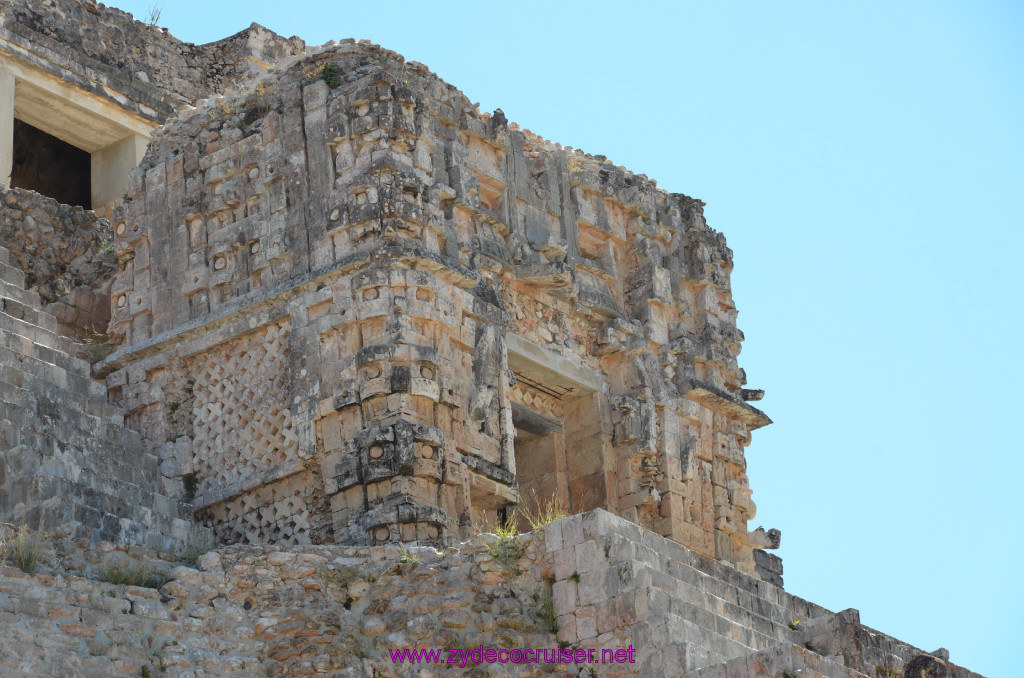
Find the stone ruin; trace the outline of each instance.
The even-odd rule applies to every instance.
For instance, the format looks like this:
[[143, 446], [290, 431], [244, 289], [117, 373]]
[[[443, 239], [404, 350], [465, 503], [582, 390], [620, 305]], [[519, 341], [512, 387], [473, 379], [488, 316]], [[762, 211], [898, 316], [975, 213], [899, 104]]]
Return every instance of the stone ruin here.
[[[778, 530], [747, 529], [755, 514], [743, 454], [754, 430], [770, 423], [737, 362], [741, 339], [730, 289], [732, 251], [704, 219], [702, 201], [658, 189], [654, 182], [595, 156], [562, 147], [508, 122], [500, 110], [488, 115], [422, 65], [362, 40], [310, 47], [256, 25], [218, 43], [196, 46], [90, 0], [2, 0], [0, 7], [0, 273], [0, 521], [53, 531], [74, 525], [86, 542], [173, 550], [187, 547], [282, 548], [302, 555], [345, 546], [347, 557], [396, 548], [454, 548], [506, 522], [519, 507], [559, 506], [593, 528], [549, 527], [536, 567], [554, 588], [559, 641], [590, 647], [655, 636], [683, 654], [648, 653], [642, 675], [661, 675], [667, 666], [699, 676], [876, 675], [875, 667], [940, 665], [950, 676], [976, 675], [861, 626], [854, 610], [835, 615], [783, 592]], [[605, 573], [648, 556], [654, 584], [677, 593], [653, 621], [630, 602], [599, 609], [583, 595], [596, 553], [575, 561], [604, 538]], [[684, 579], [716, 592], [679, 603]], [[607, 550], [612, 542], [632, 545], [623, 561]], [[804, 632], [782, 622], [805, 618]]]

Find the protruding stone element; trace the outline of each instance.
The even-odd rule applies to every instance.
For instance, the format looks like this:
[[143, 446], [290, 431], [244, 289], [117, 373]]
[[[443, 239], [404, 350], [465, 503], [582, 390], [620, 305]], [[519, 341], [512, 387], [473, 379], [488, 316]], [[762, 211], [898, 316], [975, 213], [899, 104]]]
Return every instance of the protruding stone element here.
[[949, 668], [946, 662], [936, 656], [928, 655], [919, 655], [906, 664], [904, 671], [904, 678], [949, 678], [950, 674]]
[[767, 531], [762, 527], [758, 527], [756, 530], [748, 534], [748, 539], [751, 545], [756, 548], [767, 549], [777, 549], [780, 547], [782, 534], [780, 530], [773, 528]]

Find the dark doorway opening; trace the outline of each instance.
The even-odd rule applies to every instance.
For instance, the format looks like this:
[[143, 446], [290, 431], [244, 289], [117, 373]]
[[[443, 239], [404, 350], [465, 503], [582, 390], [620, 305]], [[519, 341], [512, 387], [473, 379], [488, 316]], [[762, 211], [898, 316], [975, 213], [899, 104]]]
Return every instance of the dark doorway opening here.
[[91, 154], [15, 118], [14, 131], [11, 186], [31, 190], [52, 198], [62, 203], [91, 209]]
[[565, 509], [569, 508], [566, 481], [565, 447], [562, 422], [559, 418], [537, 412], [513, 400], [511, 404], [513, 422], [516, 432], [514, 446], [517, 480], [519, 485], [521, 501], [528, 513], [537, 514], [548, 504], [553, 501]]

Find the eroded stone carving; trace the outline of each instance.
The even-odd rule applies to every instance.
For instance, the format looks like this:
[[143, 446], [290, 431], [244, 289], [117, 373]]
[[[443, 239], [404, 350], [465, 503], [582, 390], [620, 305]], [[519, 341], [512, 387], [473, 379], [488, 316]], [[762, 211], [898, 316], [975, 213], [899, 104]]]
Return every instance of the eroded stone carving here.
[[[746, 532], [754, 513], [742, 455], [751, 430], [770, 421], [745, 402], [744, 377], [736, 362], [740, 338], [727, 281], [732, 257], [721, 236], [706, 227], [699, 200], [660, 191], [650, 182], [600, 159], [569, 151], [473, 110], [463, 95], [425, 70], [374, 46], [348, 43], [282, 67], [213, 105], [205, 104], [169, 122], [156, 137], [114, 222], [121, 261], [111, 327], [126, 343], [105, 369], [131, 373], [151, 340], [205, 368], [194, 387], [204, 394], [216, 378], [216, 401], [198, 396], [191, 412], [192, 463], [203, 507], [208, 493], [237, 496], [238, 475], [280, 477], [280, 442], [262, 441], [261, 423], [228, 423], [249, 402], [289, 411], [289, 425], [274, 423], [277, 438], [313, 432], [296, 450], [332, 508], [311, 521], [331, 527], [320, 537], [350, 543], [462, 539], [497, 522], [527, 494], [554, 497], [572, 512], [602, 507], [753, 574], [753, 548], [769, 545]], [[286, 315], [291, 327], [290, 351], [260, 360], [259, 377], [247, 357], [231, 358], [193, 345], [237, 341], [240, 333]], [[178, 298], [162, 297], [164, 284], [184, 291]], [[252, 439], [231, 435], [248, 427]]]
[[[729, 285], [733, 253], [704, 220], [702, 201], [669, 192], [603, 158], [563, 148], [509, 123], [500, 109], [489, 116], [423, 66], [370, 44], [350, 41], [314, 49], [256, 26], [212, 45], [189, 45], [91, 0], [0, 0], [0, 142], [18, 114], [53, 131], [109, 169], [136, 163], [152, 129], [161, 126], [108, 222], [22, 189], [0, 191], [0, 518], [53, 531], [57, 549], [33, 582], [9, 566], [0, 568], [4, 596], [19, 600], [0, 629], [0, 667], [32, 675], [74, 671], [146, 675], [151, 663], [176, 675], [256, 670], [392, 675], [403, 670], [383, 660], [388, 647], [575, 644], [591, 650], [638, 644], [639, 665], [608, 667], [608, 675], [685, 673], [690, 678], [808, 675], [972, 678], [941, 649], [930, 655], [861, 625], [856, 609], [834, 614], [781, 590], [780, 531], [746, 528], [755, 513], [743, 455], [753, 430], [769, 423], [737, 362], [741, 340]], [[65, 575], [111, 563], [122, 554], [147, 555], [172, 578], [159, 593], [128, 586], [122, 601], [107, 585]], [[523, 505], [553, 501], [573, 514], [525, 537], [481, 536]], [[110, 334], [92, 374], [71, 340], [108, 315]], [[213, 541], [225, 547], [198, 558], [198, 571], [166, 561]], [[72, 125], [73, 101], [84, 102], [89, 125]], [[92, 197], [120, 195], [123, 184], [94, 185]], [[12, 159], [0, 143], [0, 176]], [[0, 540], [17, 532], [0, 524]]]

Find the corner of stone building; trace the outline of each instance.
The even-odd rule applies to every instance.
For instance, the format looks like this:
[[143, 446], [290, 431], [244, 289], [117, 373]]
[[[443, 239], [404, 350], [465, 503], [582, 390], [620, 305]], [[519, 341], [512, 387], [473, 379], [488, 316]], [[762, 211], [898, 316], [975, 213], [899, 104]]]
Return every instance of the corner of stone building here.
[[[268, 612], [277, 603], [267, 591], [287, 591], [289, 612], [317, 627], [324, 643], [343, 642], [357, 663], [317, 654], [318, 666], [381, 673], [386, 641], [515, 644], [521, 637], [597, 650], [637, 647], [636, 675], [745, 676], [803, 673], [849, 678], [917, 667], [967, 677], [975, 674], [861, 625], [856, 610], [835, 614], [783, 590], [779, 530], [748, 529], [756, 514], [744, 456], [754, 430], [770, 424], [737, 361], [742, 337], [731, 292], [732, 250], [704, 219], [703, 201], [672, 192], [601, 157], [560, 146], [486, 112], [424, 66], [362, 40], [311, 48], [255, 25], [223, 40], [196, 47], [96, 3], [9, 1], [0, 29], [0, 132], [19, 120], [89, 156], [91, 211], [43, 196], [54, 185], [44, 179], [0, 191], [0, 382], [1, 515], [52, 530], [72, 523], [90, 543], [165, 550], [218, 545], [192, 568], [177, 568], [161, 594], [130, 592], [126, 608], [162, 624], [160, 634], [208, 648], [194, 620], [244, 668], [271, 661], [283, 671], [298, 670], [290, 646], [299, 631]], [[489, 535], [540, 514], [560, 518], [525, 535]], [[46, 632], [65, 645], [91, 629], [66, 623]], [[336, 613], [337, 628], [304, 611], [312, 600]], [[12, 175], [18, 150], [0, 145], [0, 174]], [[88, 127], [70, 124], [73, 98], [84, 97]], [[102, 345], [76, 344], [99, 324]], [[200, 660], [171, 653], [182, 668]]]

